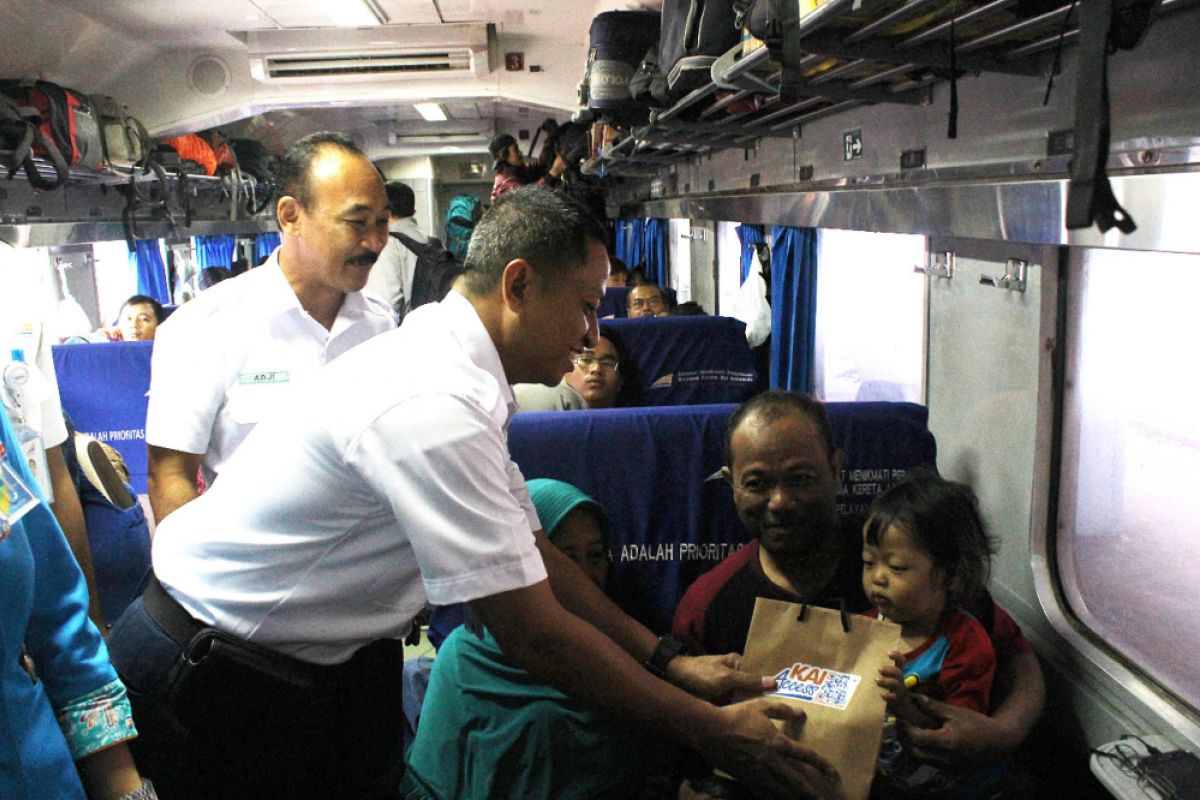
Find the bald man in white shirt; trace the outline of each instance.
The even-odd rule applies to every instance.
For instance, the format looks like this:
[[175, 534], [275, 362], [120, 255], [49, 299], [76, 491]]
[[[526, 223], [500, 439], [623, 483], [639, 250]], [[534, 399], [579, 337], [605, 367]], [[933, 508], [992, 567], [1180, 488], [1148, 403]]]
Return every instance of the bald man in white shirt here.
[[282, 244], [262, 266], [215, 286], [176, 310], [156, 333], [146, 427], [150, 502], [158, 522], [197, 495], [197, 470], [211, 485], [233, 453], [257, 423], [285, 405], [296, 386], [308, 380], [320, 367], [373, 336], [396, 327], [390, 310], [378, 299], [361, 291], [387, 238], [388, 202], [377, 170], [346, 136], [322, 131], [293, 143], [282, 163], [276, 212]]

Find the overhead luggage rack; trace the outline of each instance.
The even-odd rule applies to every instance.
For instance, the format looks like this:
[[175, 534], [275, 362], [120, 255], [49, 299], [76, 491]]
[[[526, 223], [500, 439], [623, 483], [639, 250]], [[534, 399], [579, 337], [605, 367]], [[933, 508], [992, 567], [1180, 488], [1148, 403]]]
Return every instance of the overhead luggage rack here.
[[[1074, 44], [1079, 36], [1079, 17], [1087, 3], [1058, 0], [1036, 3], [1013, 0], [885, 0], [873, 4], [855, 0], [828, 0], [787, 28], [781, 40], [749, 50], [743, 43], [719, 56], [712, 66], [711, 80], [664, 109], [652, 111], [647, 122], [601, 154], [591, 171], [618, 174], [644, 174], [657, 164], [733, 148], [751, 148], [758, 139], [796, 137], [805, 123], [864, 104], [920, 105], [931, 101], [933, 85], [965, 75], [986, 73], [1049, 77], [1056, 47]], [[1193, 0], [1164, 0], [1161, 14], [1197, 4]]]
[[[165, 184], [161, 187], [156, 172], [146, 172], [136, 165], [118, 164], [95, 170], [76, 166], [69, 168], [67, 182], [55, 189], [36, 189], [18, 172], [12, 180], [0, 181], [0, 240], [18, 248], [117, 239], [135, 239], [230, 233], [241, 235], [276, 230], [276, 220], [265, 202], [258, 214], [245, 207], [250, 201], [246, 180], [236, 189], [227, 176], [211, 176], [164, 168]], [[50, 160], [35, 155], [32, 160], [39, 173], [48, 178], [56, 174]], [[132, 182], [145, 199], [134, 202]], [[256, 180], [255, 191], [269, 192], [269, 187]]]

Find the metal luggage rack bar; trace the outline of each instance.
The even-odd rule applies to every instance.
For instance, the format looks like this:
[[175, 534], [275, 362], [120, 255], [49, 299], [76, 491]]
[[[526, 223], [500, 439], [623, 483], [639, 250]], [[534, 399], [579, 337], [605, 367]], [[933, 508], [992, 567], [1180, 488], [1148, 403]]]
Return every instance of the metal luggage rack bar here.
[[[103, 169], [97, 170], [75, 166], [68, 168], [68, 182], [77, 183], [112, 185], [126, 183], [132, 172], [132, 168], [122, 168], [106, 165]], [[56, 173], [52, 164], [48, 159], [40, 156], [33, 156], [33, 162], [39, 173], [46, 179], [53, 179]], [[0, 150], [0, 155], [11, 155], [12, 151]], [[23, 171], [16, 174], [23, 177]]]
[[[132, 175], [140, 182], [152, 181], [156, 178], [153, 173], [137, 173], [135, 166], [131, 164], [106, 164], [102, 169], [98, 170], [75, 166], [68, 167], [68, 183], [99, 185], [118, 185], [127, 184]], [[184, 176], [190, 182], [194, 181], [205, 187], [219, 188], [224, 177], [177, 171], [165, 167], [168, 179], [178, 179]], [[33, 161], [39, 173], [48, 180], [55, 176], [54, 167], [48, 159], [40, 156], [34, 156]], [[0, 149], [0, 155], [9, 155], [12, 151]], [[14, 177], [23, 176], [24, 172], [19, 172]]]
[[[1075, 44], [1079, 36], [1079, 17], [1087, 3], [1062, 0], [1052, 9], [1031, 17], [1017, 16], [1017, 0], [984, 0], [975, 5], [946, 3], [942, 0], [910, 0], [897, 4], [880, 3], [883, 8], [875, 18], [863, 19], [865, 11], [853, 9], [857, 0], [829, 0], [801, 19], [788, 35], [802, 53], [788, 76], [775, 59], [782, 48], [764, 46], [744, 54], [740, 44], [715, 60], [710, 81], [685, 95], [668, 108], [651, 112], [648, 124], [634, 129], [599, 158], [609, 173], [618, 164], [653, 165], [729, 148], [748, 147], [762, 137], [792, 137], [802, 124], [865, 103], [921, 104], [929, 101], [933, 85], [951, 78], [951, 64], [959, 72], [1049, 77], [1050, 55], [1057, 47]], [[1200, 0], [1162, 0], [1160, 15], [1196, 5]]]

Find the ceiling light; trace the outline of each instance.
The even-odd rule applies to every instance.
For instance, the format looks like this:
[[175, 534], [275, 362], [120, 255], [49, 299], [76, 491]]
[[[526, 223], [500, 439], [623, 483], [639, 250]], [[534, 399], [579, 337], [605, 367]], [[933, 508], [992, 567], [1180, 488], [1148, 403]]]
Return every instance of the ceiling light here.
[[427, 102], [425, 103], [414, 103], [414, 107], [419, 114], [427, 121], [447, 121], [448, 117], [444, 108], [439, 103]]
[[388, 23], [390, 19], [375, 0], [316, 0], [317, 3], [334, 24], [341, 27], [372, 27]]

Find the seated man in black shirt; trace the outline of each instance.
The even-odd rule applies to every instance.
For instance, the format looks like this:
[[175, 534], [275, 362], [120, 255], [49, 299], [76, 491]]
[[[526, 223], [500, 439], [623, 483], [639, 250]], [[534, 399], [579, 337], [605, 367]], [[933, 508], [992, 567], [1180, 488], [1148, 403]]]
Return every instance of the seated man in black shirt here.
[[[757, 596], [857, 611], [870, 607], [862, 589], [862, 520], [841, 519], [835, 507], [843, 456], [834, 446], [827, 414], [821, 401], [799, 393], [772, 391], [754, 397], [733, 411], [726, 432], [726, 465], [721, 472], [731, 485], [738, 514], [753, 540], [693, 583], [683, 597], [674, 619], [673, 634], [699, 653], [742, 652]], [[991, 635], [998, 659], [992, 712], [987, 715], [922, 698], [922, 708], [943, 722], [939, 728], [925, 730], [905, 726], [917, 758], [953, 767], [966, 768], [1007, 756], [1022, 742], [1041, 713], [1045, 689], [1038, 660], [1011, 618], [987, 598], [987, 608], [972, 609]]]

